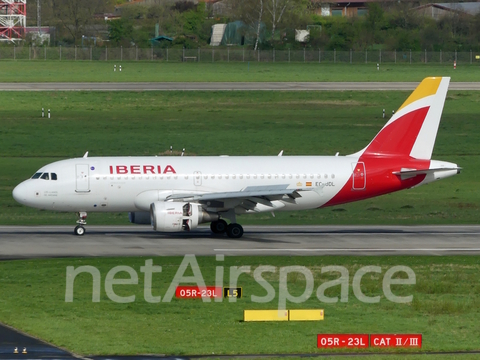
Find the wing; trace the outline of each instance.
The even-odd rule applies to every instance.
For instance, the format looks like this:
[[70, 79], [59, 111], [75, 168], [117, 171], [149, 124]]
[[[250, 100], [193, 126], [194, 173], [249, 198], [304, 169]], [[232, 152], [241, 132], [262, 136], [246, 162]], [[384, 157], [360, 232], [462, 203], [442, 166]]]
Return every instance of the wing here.
[[283, 185], [261, 186], [249, 186], [239, 191], [227, 192], [216, 192], [196, 194], [174, 194], [166, 197], [166, 201], [173, 201], [196, 202], [202, 204], [204, 207], [212, 209], [226, 209], [239, 208], [245, 211], [259, 211], [265, 207], [269, 207], [273, 210], [285, 206], [284, 202], [288, 202], [295, 203], [295, 199], [300, 198], [299, 189], [288, 189], [288, 184]]

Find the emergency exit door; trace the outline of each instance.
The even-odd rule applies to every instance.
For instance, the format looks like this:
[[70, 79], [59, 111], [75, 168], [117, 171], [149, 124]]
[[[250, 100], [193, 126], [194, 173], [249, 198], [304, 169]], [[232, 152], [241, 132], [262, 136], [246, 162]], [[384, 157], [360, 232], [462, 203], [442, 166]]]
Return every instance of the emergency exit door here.
[[76, 192], [88, 192], [90, 191], [89, 186], [89, 165], [81, 164], [76, 164]]
[[364, 190], [366, 187], [366, 175], [365, 166], [363, 162], [360, 162], [356, 163], [352, 163], [353, 173], [353, 181], [352, 190]]

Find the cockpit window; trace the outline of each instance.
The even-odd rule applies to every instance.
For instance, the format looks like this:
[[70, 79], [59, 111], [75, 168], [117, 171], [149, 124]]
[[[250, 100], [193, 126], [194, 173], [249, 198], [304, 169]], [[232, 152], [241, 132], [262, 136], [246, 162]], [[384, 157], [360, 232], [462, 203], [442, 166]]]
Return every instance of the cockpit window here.
[[31, 178], [31, 179], [35, 179], [52, 180], [57, 180], [57, 174], [55, 173], [50, 173], [44, 172], [46, 173], [37, 172], [39, 173], [35, 173]]

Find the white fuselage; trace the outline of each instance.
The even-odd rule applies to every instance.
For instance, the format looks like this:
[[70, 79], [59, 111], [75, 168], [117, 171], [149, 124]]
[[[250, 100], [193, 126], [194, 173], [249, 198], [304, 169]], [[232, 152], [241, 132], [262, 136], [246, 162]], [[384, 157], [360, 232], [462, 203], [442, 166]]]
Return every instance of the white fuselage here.
[[14, 196], [22, 194], [22, 198], [18, 200], [26, 205], [43, 209], [61, 211], [117, 212], [126, 211], [148, 211], [152, 201], [163, 200], [170, 195], [178, 193], [210, 193], [240, 191], [246, 187], [259, 186], [286, 185], [288, 189], [297, 189], [301, 196], [295, 202], [283, 201], [273, 201], [274, 208], [258, 204], [254, 211], [295, 210], [318, 208], [330, 200], [345, 184], [352, 174], [352, 169], [359, 157], [319, 156], [308, 156], [232, 157], [228, 156], [210, 157], [104, 157], [78, 158], [60, 161], [42, 167], [37, 173], [55, 173], [58, 180], [30, 179], [20, 184], [14, 191]]

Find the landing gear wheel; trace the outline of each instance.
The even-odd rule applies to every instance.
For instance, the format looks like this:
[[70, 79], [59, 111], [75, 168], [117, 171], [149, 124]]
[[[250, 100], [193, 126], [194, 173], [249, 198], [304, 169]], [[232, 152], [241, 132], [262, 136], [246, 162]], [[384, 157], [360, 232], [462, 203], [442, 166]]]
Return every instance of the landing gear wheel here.
[[78, 236], [83, 236], [85, 233], [85, 228], [83, 226], [79, 225], [77, 226], [76, 226], [74, 230], [74, 234]]
[[82, 236], [85, 234], [85, 230], [84, 225], [88, 224], [86, 223], [87, 213], [85, 212], [78, 212], [77, 215], [78, 216], [77, 225], [74, 230], [74, 234], [78, 236]]
[[221, 234], [226, 232], [227, 230], [227, 222], [221, 219], [216, 221], [211, 222], [211, 223], [210, 227], [212, 232], [215, 234]]
[[228, 225], [226, 232], [227, 232], [228, 237], [233, 238], [241, 238], [244, 232], [243, 228], [240, 224], [236, 223], [231, 223], [233, 224]]

